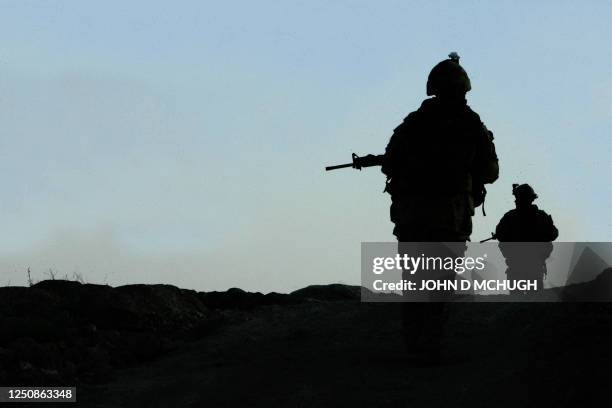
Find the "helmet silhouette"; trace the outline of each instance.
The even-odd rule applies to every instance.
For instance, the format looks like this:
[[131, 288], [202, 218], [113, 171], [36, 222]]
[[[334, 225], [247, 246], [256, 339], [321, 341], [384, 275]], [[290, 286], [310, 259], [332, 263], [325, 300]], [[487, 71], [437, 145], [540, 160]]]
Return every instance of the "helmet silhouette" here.
[[530, 185], [526, 184], [513, 184], [512, 194], [516, 197], [518, 198], [522, 198], [530, 200], [534, 200], [538, 198], [538, 196]]
[[455, 52], [449, 53], [449, 58], [437, 64], [431, 71], [428, 77], [426, 89], [428, 96], [446, 94], [464, 94], [471, 90], [471, 82], [466, 72], [459, 63], [460, 56]]

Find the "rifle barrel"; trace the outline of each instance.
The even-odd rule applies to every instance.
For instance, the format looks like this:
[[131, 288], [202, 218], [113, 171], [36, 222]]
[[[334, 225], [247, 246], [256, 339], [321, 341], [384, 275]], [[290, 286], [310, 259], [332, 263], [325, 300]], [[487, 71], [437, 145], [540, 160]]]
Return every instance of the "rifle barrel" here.
[[348, 163], [346, 164], [330, 166], [328, 166], [324, 169], [327, 171], [338, 169], [342, 168], [353, 167], [353, 163]]

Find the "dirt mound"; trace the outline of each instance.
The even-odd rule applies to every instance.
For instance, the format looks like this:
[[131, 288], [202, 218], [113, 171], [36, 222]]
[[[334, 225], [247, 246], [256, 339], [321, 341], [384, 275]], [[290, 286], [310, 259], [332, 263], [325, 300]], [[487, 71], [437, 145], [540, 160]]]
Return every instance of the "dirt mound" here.
[[79, 382], [90, 383], [103, 383], [111, 378], [115, 368], [146, 361], [164, 354], [183, 342], [199, 338], [230, 322], [245, 318], [244, 314], [263, 306], [296, 304], [312, 298], [331, 300], [345, 299], [351, 291], [339, 285], [310, 287], [292, 294], [271, 293], [267, 294], [246, 292], [236, 288], [223, 292], [198, 292], [169, 285], [131, 285], [114, 287], [61, 280], [46, 280], [29, 287], [0, 287], [0, 384], [28, 384], [47, 385]]
[[351, 286], [339, 284], [331, 284], [329, 285], [311, 285], [295, 291], [291, 293], [292, 296], [303, 299], [312, 299], [326, 301], [351, 300], [359, 300], [361, 295], [361, 286]]

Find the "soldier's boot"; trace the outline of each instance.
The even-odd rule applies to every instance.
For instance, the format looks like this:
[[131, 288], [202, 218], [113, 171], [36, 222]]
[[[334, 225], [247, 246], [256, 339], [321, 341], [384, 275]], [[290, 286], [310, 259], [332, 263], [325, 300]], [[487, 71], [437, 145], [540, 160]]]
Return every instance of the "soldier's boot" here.
[[447, 318], [447, 309], [445, 303], [403, 303], [404, 308], [402, 334], [408, 358], [418, 364], [429, 365], [435, 365], [440, 363], [442, 350], [441, 343], [443, 333]]

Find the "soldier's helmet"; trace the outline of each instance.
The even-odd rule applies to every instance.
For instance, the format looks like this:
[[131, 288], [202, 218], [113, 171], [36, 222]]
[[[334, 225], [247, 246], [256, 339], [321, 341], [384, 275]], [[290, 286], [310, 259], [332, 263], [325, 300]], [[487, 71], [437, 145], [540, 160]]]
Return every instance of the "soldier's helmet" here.
[[521, 198], [527, 200], [532, 201], [538, 198], [538, 196], [530, 185], [526, 184], [513, 184], [512, 193], [516, 198]]
[[437, 64], [431, 71], [428, 77], [426, 89], [428, 96], [444, 94], [452, 94], [450, 95], [464, 94], [471, 90], [471, 82], [466, 72], [459, 63], [460, 56], [455, 52], [450, 52], [449, 58]]

